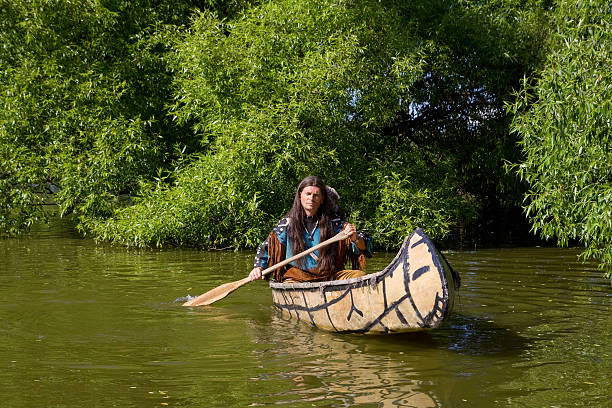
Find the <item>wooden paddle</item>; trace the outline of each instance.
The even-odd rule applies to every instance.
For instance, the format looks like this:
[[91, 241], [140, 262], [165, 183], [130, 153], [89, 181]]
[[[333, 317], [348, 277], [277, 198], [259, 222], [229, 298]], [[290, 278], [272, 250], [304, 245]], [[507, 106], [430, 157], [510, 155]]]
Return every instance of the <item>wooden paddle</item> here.
[[[249, 276], [237, 281], [223, 284], [203, 294], [184, 303], [182, 306], [201, 306], [211, 304], [225, 297], [240, 287], [251, 281], [251, 278]], [[266, 269], [262, 273], [263, 276], [311, 253], [332, 243], [348, 238], [344, 231], [340, 231], [337, 235], [306, 250]]]

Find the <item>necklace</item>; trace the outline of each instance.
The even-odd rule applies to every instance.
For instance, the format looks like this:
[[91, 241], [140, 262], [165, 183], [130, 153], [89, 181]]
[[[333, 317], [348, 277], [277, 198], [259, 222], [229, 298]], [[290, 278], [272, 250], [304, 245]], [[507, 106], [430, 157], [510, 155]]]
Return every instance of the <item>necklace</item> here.
[[314, 234], [318, 226], [318, 221], [319, 223], [318, 219], [315, 224], [313, 230], [312, 228], [312, 232], [308, 231], [308, 229], [306, 226], [305, 229], [307, 234], [310, 241], [311, 240], [312, 242]]

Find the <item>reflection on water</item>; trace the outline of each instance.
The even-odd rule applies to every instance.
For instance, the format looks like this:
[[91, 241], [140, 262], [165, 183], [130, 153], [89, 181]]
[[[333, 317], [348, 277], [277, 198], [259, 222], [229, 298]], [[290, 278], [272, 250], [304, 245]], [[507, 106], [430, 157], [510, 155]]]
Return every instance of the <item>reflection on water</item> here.
[[[529, 346], [526, 340], [509, 329], [476, 317], [456, 316], [441, 330], [419, 333], [409, 333], [387, 336], [339, 335], [310, 328], [307, 324], [282, 319], [280, 313], [273, 311], [271, 319], [265, 324], [250, 322], [248, 332], [254, 343], [271, 346], [257, 354], [269, 366], [279, 365], [277, 371], [267, 371], [252, 379], [257, 382], [284, 384], [280, 391], [259, 395], [253, 405], [284, 404], [291, 406], [318, 401], [324, 406], [431, 407], [464, 406], [491, 406], [501, 399], [522, 394], [520, 390], [487, 392], [487, 387], [496, 387], [508, 382], [521, 374], [507, 362], [518, 360]], [[498, 367], [490, 367], [489, 358], [496, 359]], [[467, 399], [466, 391], [475, 393]]]
[[[402, 358], [404, 351], [398, 352], [398, 359], [391, 359], [384, 355], [367, 352], [367, 342], [363, 343], [364, 338], [359, 336], [343, 336], [310, 329], [281, 319], [279, 314], [274, 314], [270, 323], [261, 334], [253, 333], [256, 342], [269, 342], [274, 346], [262, 353], [261, 359], [284, 361], [284, 369], [272, 375], [263, 375], [256, 379], [260, 381], [273, 381], [292, 380], [287, 389], [264, 396], [253, 405], [266, 405], [272, 402], [293, 406], [297, 403], [320, 401], [334, 402], [338, 406], [353, 406], [367, 404], [373, 404], [380, 407], [402, 406], [411, 407], [438, 407], [440, 404], [433, 390], [423, 391], [423, 382], [415, 375], [416, 369], [410, 365], [410, 359]], [[253, 332], [257, 332], [262, 327], [251, 327]], [[272, 338], [268, 337], [270, 333], [280, 334]]]
[[[195, 309], [184, 308], [173, 300], [189, 295], [198, 295], [217, 285], [243, 277], [251, 267], [251, 252], [210, 252], [190, 250], [129, 250], [96, 244], [73, 235], [62, 223], [18, 239], [0, 241], [0, 380], [5, 407], [76, 407], [89, 406], [154, 407], [235, 406], [402, 407], [581, 406], [608, 407], [612, 374], [611, 289], [594, 265], [577, 262], [578, 251], [547, 248], [521, 248], [447, 253], [448, 260], [464, 276], [453, 316], [443, 328], [431, 332], [383, 336], [339, 335], [316, 330], [301, 322], [283, 320], [272, 305], [271, 295], [264, 281], [249, 284], [212, 306]], [[395, 254], [377, 254], [370, 264], [371, 270], [382, 270]]]

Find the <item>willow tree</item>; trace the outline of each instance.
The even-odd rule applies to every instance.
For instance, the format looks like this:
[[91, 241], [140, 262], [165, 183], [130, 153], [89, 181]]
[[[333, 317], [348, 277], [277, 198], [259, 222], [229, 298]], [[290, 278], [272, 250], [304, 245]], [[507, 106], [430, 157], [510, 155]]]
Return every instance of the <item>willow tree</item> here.
[[[517, 165], [518, 172], [531, 186], [526, 198], [526, 210], [535, 231], [545, 238], [554, 239], [563, 247], [571, 242], [581, 242], [585, 247], [584, 257], [598, 259], [603, 267], [612, 267], [612, 147], [612, 8], [608, 2], [584, 2], [558, 1], [556, 7], [556, 30], [551, 37], [549, 46], [551, 51], [544, 67], [534, 80], [527, 80], [512, 110], [516, 115], [512, 126], [520, 136], [525, 159]], [[612, 277], [609, 268], [606, 276]]]
[[516, 157], [515, 140], [508, 136], [504, 102], [537, 59], [543, 36], [539, 3], [522, 12], [522, 2], [478, 2], [428, 0], [412, 4], [390, 1], [285, 0], [263, 3], [234, 18], [220, 18], [216, 13], [202, 12], [192, 22], [187, 32], [173, 45], [174, 101], [168, 111], [179, 125], [190, 126], [202, 145], [197, 153], [189, 155], [169, 177], [148, 184], [131, 206], [116, 212], [112, 218], [89, 224], [96, 234], [105, 239], [139, 245], [170, 243], [211, 246], [250, 246], [259, 242], [275, 220], [289, 208], [296, 183], [306, 174], [318, 174], [340, 191], [342, 205], [385, 246], [397, 244], [406, 232], [419, 224], [436, 237], [442, 237], [461, 222], [474, 222], [493, 205], [502, 207], [514, 182], [501, 171], [503, 159]]
[[141, 182], [151, 179], [171, 165], [178, 144], [180, 151], [197, 148], [189, 128], [177, 126], [166, 114], [165, 108], [170, 102], [172, 74], [165, 59], [172, 38], [189, 19], [196, 7], [213, 9], [222, 15], [230, 16], [247, 2], [214, 0], [202, 1], [152, 1], [36, 0], [30, 1], [0, 0], [0, 173], [0, 235], [17, 233], [46, 215], [43, 206], [51, 193], [62, 214], [76, 213], [84, 230], [89, 222], [111, 216], [122, 204], [118, 198], [137, 191]]

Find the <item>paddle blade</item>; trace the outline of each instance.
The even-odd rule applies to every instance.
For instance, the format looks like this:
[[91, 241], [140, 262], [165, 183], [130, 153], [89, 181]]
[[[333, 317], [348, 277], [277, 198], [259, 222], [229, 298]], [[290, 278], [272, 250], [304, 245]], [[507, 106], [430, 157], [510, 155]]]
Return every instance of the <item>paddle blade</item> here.
[[238, 281], [227, 283], [219, 286], [205, 293], [182, 304], [182, 306], [202, 306], [211, 304], [225, 297], [246, 283], [250, 282], [250, 278], [247, 277]]

